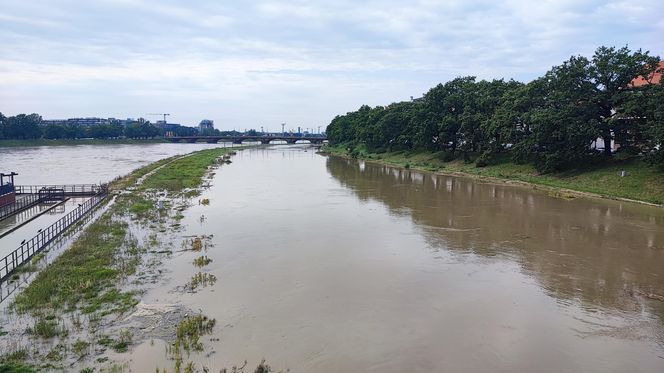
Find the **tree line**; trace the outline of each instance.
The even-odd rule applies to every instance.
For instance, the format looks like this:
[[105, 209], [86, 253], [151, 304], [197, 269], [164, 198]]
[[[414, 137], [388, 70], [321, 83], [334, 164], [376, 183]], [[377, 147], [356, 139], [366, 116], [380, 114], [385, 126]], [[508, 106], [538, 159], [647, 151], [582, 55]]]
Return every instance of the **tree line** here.
[[[117, 123], [103, 124], [86, 126], [73, 124], [52, 124], [43, 125], [42, 117], [38, 114], [21, 114], [7, 117], [0, 113], [0, 139], [26, 140], [33, 139], [70, 139], [93, 138], [98, 139], [121, 138], [153, 138], [165, 135], [165, 130], [156, 126], [145, 120], [137, 120], [125, 125]], [[178, 126], [171, 130], [177, 136], [191, 136], [197, 134], [197, 129], [189, 127]]]
[[628, 48], [599, 47], [591, 58], [576, 56], [551, 69], [543, 76], [528, 83], [501, 79], [486, 81], [471, 76], [458, 78], [431, 88], [422, 98], [373, 108], [365, 105], [355, 111], [335, 117], [326, 130], [330, 144], [345, 144], [352, 148], [363, 143], [372, 152], [408, 150], [439, 152], [445, 161], [460, 157], [481, 167], [487, 165], [499, 154], [507, 154], [517, 163], [532, 163], [541, 172], [560, 171], [613, 156], [611, 145], [599, 151], [597, 138], [608, 144], [618, 144], [618, 151], [643, 155], [653, 162], [664, 165], [664, 87], [660, 84], [631, 84], [636, 77], [652, 78], [654, 72], [663, 72], [658, 68], [660, 59], [642, 50], [632, 51]]

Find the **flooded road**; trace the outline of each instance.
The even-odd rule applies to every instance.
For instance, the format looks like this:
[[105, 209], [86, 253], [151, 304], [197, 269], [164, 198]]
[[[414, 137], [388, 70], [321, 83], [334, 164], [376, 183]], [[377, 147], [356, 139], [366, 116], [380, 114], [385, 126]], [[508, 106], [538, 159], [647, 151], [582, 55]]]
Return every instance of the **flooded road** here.
[[[313, 150], [295, 146], [244, 150], [216, 172], [211, 187], [198, 198], [210, 198], [210, 206], [196, 204], [184, 212], [182, 241], [193, 235], [213, 235], [205, 255], [214, 260], [204, 269], [217, 277], [217, 283], [193, 293], [176, 291], [198, 271], [191, 263], [200, 253], [180, 252], [164, 263], [166, 281], [152, 288], [141, 298], [145, 304], [181, 304], [218, 320], [212, 336], [206, 336], [206, 352], [190, 358], [214, 370], [248, 361], [251, 368], [264, 357], [273, 368], [303, 372], [375, 371], [572, 372], [660, 372], [664, 370], [664, 302], [655, 298], [664, 294], [664, 209], [621, 202], [586, 199], [562, 200], [522, 187], [489, 184], [461, 178], [434, 175], [314, 154]], [[149, 341], [130, 351], [129, 366], [136, 372], [172, 366], [160, 341]]]

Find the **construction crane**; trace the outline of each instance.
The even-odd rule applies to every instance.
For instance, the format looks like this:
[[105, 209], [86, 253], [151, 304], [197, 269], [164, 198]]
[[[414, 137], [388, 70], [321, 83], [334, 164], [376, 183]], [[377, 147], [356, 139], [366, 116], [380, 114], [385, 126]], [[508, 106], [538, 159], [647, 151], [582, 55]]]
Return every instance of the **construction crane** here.
[[172, 114], [164, 113], [149, 113], [145, 115], [148, 115], [163, 116], [163, 122], [166, 123], [166, 116], [170, 116]]

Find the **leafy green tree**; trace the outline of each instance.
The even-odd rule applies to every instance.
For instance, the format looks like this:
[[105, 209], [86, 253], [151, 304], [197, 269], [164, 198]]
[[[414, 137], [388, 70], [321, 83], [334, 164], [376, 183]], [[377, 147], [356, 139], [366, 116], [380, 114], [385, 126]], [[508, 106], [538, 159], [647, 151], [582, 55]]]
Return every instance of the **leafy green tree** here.
[[616, 138], [620, 145], [620, 149], [645, 154], [655, 163], [664, 163], [664, 149], [662, 149], [664, 142], [664, 87], [660, 84], [651, 84], [622, 91], [614, 118], [614, 125], [619, 129], [616, 133], [628, 135]]
[[617, 138], [625, 140], [631, 136], [627, 129], [621, 126], [621, 118], [616, 115], [616, 105], [620, 100], [621, 93], [626, 89], [634, 78], [640, 76], [649, 76], [657, 68], [659, 61], [658, 57], [649, 56], [649, 52], [637, 51], [631, 52], [628, 47], [617, 48], [604, 46], [597, 49], [593, 57], [587, 73], [587, 80], [593, 87], [591, 99], [596, 106], [595, 120], [597, 120], [599, 132], [604, 142], [604, 155], [611, 156], [611, 143]]
[[6, 138], [6, 123], [7, 119], [0, 111], [0, 139], [2, 139]]
[[384, 113], [378, 121], [377, 125], [378, 133], [377, 131], [376, 142], [378, 147], [387, 147], [388, 150], [409, 149], [412, 147], [413, 143], [408, 129], [411, 123], [411, 119], [413, 115], [413, 110], [415, 110], [415, 104], [411, 102], [403, 102], [390, 105], [386, 107]]
[[64, 126], [52, 124], [48, 124], [44, 129], [44, 132], [43, 137], [49, 139], [59, 139], [66, 138], [66, 129]]
[[40, 127], [40, 124], [42, 120], [41, 116], [33, 113], [28, 115], [24, 114], [20, 114], [6, 119], [7, 123], [6, 128], [6, 137], [12, 139], [37, 139], [42, 137], [42, 131]]

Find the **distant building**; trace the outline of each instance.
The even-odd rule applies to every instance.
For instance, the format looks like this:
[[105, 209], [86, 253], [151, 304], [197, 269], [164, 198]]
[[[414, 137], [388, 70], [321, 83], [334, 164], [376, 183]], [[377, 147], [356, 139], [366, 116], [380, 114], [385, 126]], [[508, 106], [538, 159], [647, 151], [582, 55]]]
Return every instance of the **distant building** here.
[[175, 123], [168, 123], [162, 120], [160, 120], [155, 123], [155, 124], [157, 127], [166, 131], [172, 131], [181, 126], [181, 124]]
[[52, 119], [42, 120], [41, 124], [45, 126], [50, 125], [57, 125], [82, 126], [86, 127], [93, 126], [102, 125], [119, 124], [125, 126], [135, 121], [129, 118], [125, 120], [112, 118], [85, 117], [87, 118]]
[[214, 128], [214, 124], [213, 120], [212, 120], [205, 119], [201, 121], [199, 125], [199, 131], [209, 130], [213, 130]]
[[632, 81], [629, 85], [632, 87], [639, 87], [644, 86], [650, 84], [662, 84], [662, 76], [664, 73], [664, 61], [660, 61], [657, 69], [650, 76], [646, 77], [640, 76], [632, 80]]

